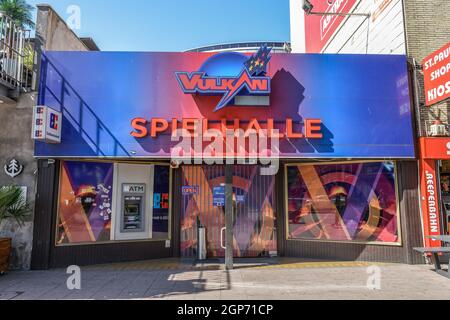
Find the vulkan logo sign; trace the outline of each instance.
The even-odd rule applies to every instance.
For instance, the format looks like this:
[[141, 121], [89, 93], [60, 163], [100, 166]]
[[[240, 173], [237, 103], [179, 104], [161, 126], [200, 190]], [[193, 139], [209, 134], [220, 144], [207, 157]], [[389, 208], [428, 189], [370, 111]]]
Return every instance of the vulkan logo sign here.
[[270, 77], [265, 76], [267, 66], [271, 58], [270, 49], [266, 47], [262, 47], [259, 51], [243, 64], [241, 73], [236, 77], [217, 77], [209, 76], [204, 72], [176, 72], [177, 79], [182, 89], [185, 94], [220, 95], [224, 95], [214, 110], [215, 112], [230, 104], [237, 95], [245, 90], [247, 95], [266, 95], [270, 94]]

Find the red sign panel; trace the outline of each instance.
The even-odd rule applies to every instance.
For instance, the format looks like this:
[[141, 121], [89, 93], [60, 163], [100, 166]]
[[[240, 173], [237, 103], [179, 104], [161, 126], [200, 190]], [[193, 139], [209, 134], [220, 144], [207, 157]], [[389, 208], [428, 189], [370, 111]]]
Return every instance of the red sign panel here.
[[[338, 15], [305, 15], [305, 35], [306, 53], [321, 53], [324, 48], [330, 39], [341, 25], [346, 17]], [[313, 12], [340, 13], [350, 13], [357, 1], [358, 0], [335, 0], [329, 5], [327, 1], [311, 1], [314, 6]]]
[[420, 173], [421, 203], [425, 243], [426, 247], [441, 247], [441, 242], [436, 240], [430, 239], [429, 236], [436, 236], [441, 235], [439, 207], [439, 199], [436, 175], [436, 160], [428, 160], [422, 159], [419, 161]]
[[429, 106], [444, 100], [450, 97], [450, 42], [424, 59], [423, 63], [425, 90], [426, 105]]
[[450, 160], [450, 138], [446, 137], [440, 138], [419, 138], [421, 157], [423, 159], [446, 160]]

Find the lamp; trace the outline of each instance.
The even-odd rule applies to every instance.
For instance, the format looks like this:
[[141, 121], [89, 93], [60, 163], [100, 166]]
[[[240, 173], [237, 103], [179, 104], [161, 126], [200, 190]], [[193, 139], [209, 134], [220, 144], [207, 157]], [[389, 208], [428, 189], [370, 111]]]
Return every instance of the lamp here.
[[[370, 17], [370, 14], [362, 13], [348, 13], [328, 12], [313, 12], [314, 5], [308, 0], [304, 0], [303, 2], [303, 6], [302, 7], [306, 14], [309, 15], [318, 15], [325, 16], [329, 15], [338, 16], [362, 16], [368, 18]], [[333, 1], [329, 0], [327, 0], [328, 5], [333, 5]]]
[[307, 0], [304, 0], [303, 7], [303, 9], [307, 15], [311, 14], [314, 6]]

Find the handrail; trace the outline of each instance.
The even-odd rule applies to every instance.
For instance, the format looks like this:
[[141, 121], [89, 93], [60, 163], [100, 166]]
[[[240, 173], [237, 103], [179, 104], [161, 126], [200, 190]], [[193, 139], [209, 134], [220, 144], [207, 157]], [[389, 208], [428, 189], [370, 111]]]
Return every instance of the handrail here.
[[[0, 82], [12, 89], [26, 89], [32, 87], [32, 70], [26, 67], [25, 63], [26, 57], [25, 46], [29, 44], [30, 38], [31, 30], [27, 30], [18, 25], [14, 20], [3, 12], [0, 11]], [[33, 48], [31, 60], [34, 61], [34, 50]]]

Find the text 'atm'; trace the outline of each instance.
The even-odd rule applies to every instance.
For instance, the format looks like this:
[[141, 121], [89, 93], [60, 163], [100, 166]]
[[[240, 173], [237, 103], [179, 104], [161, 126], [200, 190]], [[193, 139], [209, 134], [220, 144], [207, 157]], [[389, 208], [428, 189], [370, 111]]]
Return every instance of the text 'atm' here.
[[145, 231], [145, 206], [146, 184], [122, 184], [122, 194], [121, 217], [121, 233], [132, 232], [141, 232]]

